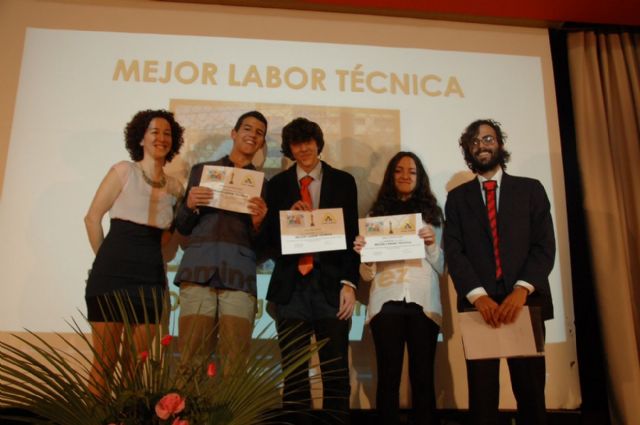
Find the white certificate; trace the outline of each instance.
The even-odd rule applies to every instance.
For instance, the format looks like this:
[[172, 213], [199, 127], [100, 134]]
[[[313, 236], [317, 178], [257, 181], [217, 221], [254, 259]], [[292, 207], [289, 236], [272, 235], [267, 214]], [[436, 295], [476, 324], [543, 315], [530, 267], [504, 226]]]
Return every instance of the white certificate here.
[[361, 262], [373, 262], [425, 258], [425, 249], [424, 242], [418, 235], [419, 228], [422, 224], [421, 213], [401, 215], [382, 216], [359, 219], [359, 234], [365, 237], [366, 243], [361, 252]]
[[281, 246], [283, 255], [290, 254], [311, 253], [325, 251], [346, 250], [346, 239], [342, 208], [335, 209], [319, 209], [311, 211], [298, 211], [294, 210], [280, 211]]
[[226, 210], [244, 213], [250, 213], [247, 206], [250, 198], [260, 196], [264, 179], [264, 173], [253, 170], [240, 168], [211, 165], [205, 165], [204, 167], [199, 185], [213, 189], [213, 198], [208, 206]]

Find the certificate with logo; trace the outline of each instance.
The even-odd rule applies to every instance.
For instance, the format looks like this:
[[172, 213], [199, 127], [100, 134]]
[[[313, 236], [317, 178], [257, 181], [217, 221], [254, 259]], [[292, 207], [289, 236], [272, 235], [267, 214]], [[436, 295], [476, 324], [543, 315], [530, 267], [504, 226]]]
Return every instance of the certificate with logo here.
[[342, 250], [346, 249], [346, 239], [342, 208], [334, 209], [319, 209], [311, 211], [298, 211], [294, 210], [280, 211], [280, 220], [282, 255], [291, 254], [309, 253], [325, 251]]
[[361, 262], [370, 262], [425, 258], [425, 248], [423, 240], [418, 235], [418, 231], [422, 224], [421, 213], [412, 214], [374, 217], [359, 219], [359, 234], [365, 237], [366, 244], [361, 253]]
[[199, 186], [210, 187], [213, 191], [213, 198], [208, 205], [215, 208], [244, 213], [250, 213], [247, 206], [249, 198], [260, 196], [264, 179], [264, 173], [256, 171], [241, 168], [209, 165], [204, 166]]

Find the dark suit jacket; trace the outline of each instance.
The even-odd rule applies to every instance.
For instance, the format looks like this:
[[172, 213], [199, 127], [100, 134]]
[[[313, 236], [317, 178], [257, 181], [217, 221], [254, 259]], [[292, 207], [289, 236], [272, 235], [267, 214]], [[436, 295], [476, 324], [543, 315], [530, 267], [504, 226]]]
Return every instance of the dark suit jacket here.
[[[354, 178], [346, 172], [333, 168], [322, 161], [322, 180], [320, 194], [319, 208], [342, 208], [345, 224], [346, 242], [347, 250], [321, 252], [315, 257], [319, 265], [320, 283], [329, 304], [338, 307], [342, 280], [347, 280], [357, 285], [359, 261], [357, 255], [351, 248], [358, 229], [357, 190]], [[275, 176], [270, 180], [267, 198], [268, 209], [266, 224], [269, 243], [274, 250], [273, 256], [275, 263], [268, 290], [267, 299], [278, 304], [287, 304], [290, 300], [296, 284], [301, 276], [298, 271], [298, 260], [300, 255], [281, 255], [279, 211], [290, 210], [292, 205], [301, 198], [296, 172], [296, 164]]]
[[[505, 285], [508, 292], [512, 291], [515, 283], [521, 279], [535, 286], [535, 291], [527, 298], [527, 304], [540, 306], [543, 320], [553, 318], [553, 309], [548, 278], [554, 264], [555, 252], [555, 240], [549, 201], [541, 183], [534, 179], [510, 176], [504, 172], [500, 188], [498, 218], [499, 247]], [[458, 310], [462, 311], [472, 307], [465, 296], [473, 289], [482, 285], [490, 296], [496, 295], [495, 264], [491, 233], [479, 182], [475, 179], [449, 191], [445, 208], [446, 220], [444, 231], [444, 246], [448, 268], [458, 295]]]

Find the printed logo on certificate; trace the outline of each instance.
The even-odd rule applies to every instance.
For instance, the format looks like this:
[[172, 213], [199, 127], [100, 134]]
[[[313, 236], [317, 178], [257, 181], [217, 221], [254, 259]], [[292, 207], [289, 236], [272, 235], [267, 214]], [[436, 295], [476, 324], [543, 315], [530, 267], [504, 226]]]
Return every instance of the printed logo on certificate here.
[[359, 234], [365, 237], [366, 244], [361, 253], [361, 262], [368, 262], [402, 260], [424, 258], [425, 254], [424, 242], [418, 235], [418, 230], [422, 224], [421, 213], [412, 214], [372, 217], [359, 219]]
[[250, 213], [247, 206], [249, 198], [260, 196], [264, 179], [264, 173], [253, 170], [240, 168], [210, 165], [204, 165], [199, 185], [210, 188], [214, 191], [212, 200], [208, 206], [226, 210], [244, 213]]
[[296, 211], [292, 210], [280, 211], [281, 242], [283, 255], [339, 250], [346, 250], [346, 240], [344, 222], [342, 209], [321, 209], [310, 211]]

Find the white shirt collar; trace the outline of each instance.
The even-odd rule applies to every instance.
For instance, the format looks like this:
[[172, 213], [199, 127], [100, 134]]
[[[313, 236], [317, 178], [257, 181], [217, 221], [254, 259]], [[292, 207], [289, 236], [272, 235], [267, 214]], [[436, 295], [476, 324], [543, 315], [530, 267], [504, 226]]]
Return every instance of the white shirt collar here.
[[318, 161], [318, 164], [308, 173], [303, 170], [300, 166], [296, 164], [296, 170], [297, 178], [298, 182], [304, 177], [308, 175], [312, 177], [315, 181], [320, 181], [322, 177], [322, 161]]
[[488, 179], [479, 174], [478, 175], [478, 180], [480, 184], [480, 185], [482, 189], [482, 183], [485, 181], [491, 180], [495, 180], [497, 182], [497, 186], [500, 187], [503, 174], [503, 170], [502, 167], [499, 167], [497, 172], [492, 177]]

